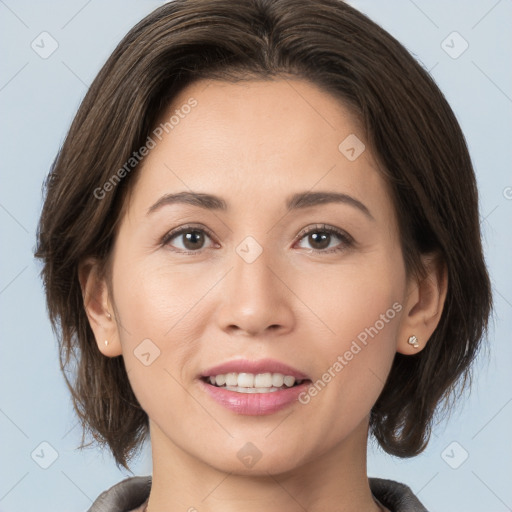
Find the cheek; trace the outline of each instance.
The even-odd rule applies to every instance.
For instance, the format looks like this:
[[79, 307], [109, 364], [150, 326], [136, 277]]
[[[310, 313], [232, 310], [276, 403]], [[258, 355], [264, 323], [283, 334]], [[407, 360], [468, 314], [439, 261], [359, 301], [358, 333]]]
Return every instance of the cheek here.
[[370, 340], [379, 339], [379, 345], [393, 341], [397, 332], [402, 306], [399, 302], [403, 296], [405, 281], [404, 271], [399, 264], [392, 264], [391, 258], [381, 257], [368, 258], [364, 261], [355, 261], [351, 264], [328, 267], [310, 277], [306, 275], [296, 281], [300, 296], [308, 298], [305, 302], [316, 318], [311, 324], [317, 324], [319, 335], [315, 338], [315, 345], [321, 353], [331, 347], [337, 350], [348, 349], [352, 341], [357, 339], [362, 345], [370, 346]]
[[[179, 399], [180, 389], [178, 382], [183, 382], [189, 368], [194, 366], [197, 349], [197, 340], [201, 338], [200, 330], [202, 326], [197, 317], [198, 301], [205, 292], [205, 280], [194, 279], [187, 273], [173, 271], [169, 266], [151, 265], [139, 262], [119, 259], [116, 263], [113, 279], [114, 283], [113, 293], [118, 317], [119, 333], [125, 364], [132, 387], [141, 405], [148, 410], [158, 402], [158, 397], [169, 396]], [[178, 406], [186, 410], [187, 404], [174, 402], [173, 407]]]
[[322, 321], [318, 329], [318, 335], [314, 337], [314, 348], [309, 347], [312, 360], [317, 360], [314, 384], [300, 400], [318, 409], [318, 417], [328, 417], [341, 428], [346, 428], [349, 417], [356, 422], [360, 421], [370, 410], [381, 392], [395, 356], [397, 338], [403, 306], [400, 302], [405, 284], [405, 275], [401, 266], [393, 261], [401, 262], [400, 258], [373, 257], [373, 263], [368, 260], [362, 265], [335, 268], [331, 273], [323, 274], [317, 285], [308, 287], [308, 305]]
[[136, 341], [137, 337], [149, 338], [154, 337], [159, 340], [175, 338], [174, 334], [184, 319], [194, 308], [205, 291], [207, 284], [204, 278], [195, 278], [192, 273], [182, 269], [178, 270], [167, 264], [156, 263], [148, 257], [147, 261], [118, 261], [114, 275], [114, 294], [116, 306], [125, 328], [122, 341]]

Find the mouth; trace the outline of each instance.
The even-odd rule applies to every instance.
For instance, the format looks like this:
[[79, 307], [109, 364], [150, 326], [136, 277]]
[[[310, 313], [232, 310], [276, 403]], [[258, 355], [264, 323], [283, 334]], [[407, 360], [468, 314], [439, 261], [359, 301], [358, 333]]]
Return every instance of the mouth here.
[[286, 364], [274, 359], [262, 359], [255, 361], [244, 359], [235, 359], [207, 369], [198, 376], [203, 389], [211, 399], [232, 412], [242, 415], [257, 416], [273, 414], [292, 406], [297, 402], [299, 396], [309, 385], [311, 381], [308, 375]]
[[305, 374], [281, 362], [269, 359], [254, 361], [238, 359], [216, 366], [205, 371], [199, 376], [200, 386], [213, 401], [235, 414], [251, 416], [262, 416], [276, 413], [296, 404], [300, 396], [308, 387], [311, 383], [311, 379]]
[[257, 393], [271, 393], [285, 390], [299, 386], [310, 379], [299, 379], [292, 375], [287, 375], [277, 372], [273, 373], [269, 372], [262, 373], [230, 372], [229, 373], [204, 376], [200, 378], [205, 383], [215, 387], [238, 393], [252, 394]]
[[307, 375], [296, 369], [282, 362], [272, 359], [262, 359], [255, 361], [244, 359], [236, 359], [207, 369], [198, 377], [208, 385], [218, 388], [239, 393], [272, 393], [289, 389], [311, 381]]

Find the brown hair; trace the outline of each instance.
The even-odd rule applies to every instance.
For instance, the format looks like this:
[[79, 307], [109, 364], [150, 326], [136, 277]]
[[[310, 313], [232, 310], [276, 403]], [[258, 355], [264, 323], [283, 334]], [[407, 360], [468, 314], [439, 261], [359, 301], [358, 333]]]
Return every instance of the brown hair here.
[[[448, 292], [440, 322], [425, 349], [415, 356], [396, 355], [389, 377], [370, 417], [371, 431], [385, 451], [405, 458], [425, 449], [437, 406], [465, 382], [486, 328], [492, 300], [481, 244], [476, 183], [465, 140], [455, 116], [435, 83], [399, 42], [360, 12], [337, 0], [175, 0], [160, 7], [137, 24], [118, 45], [93, 82], [80, 107], [47, 179], [45, 201], [40, 221], [36, 254], [44, 263], [42, 272], [51, 322], [59, 336], [61, 366], [83, 429], [82, 446], [87, 430], [100, 444], [109, 446], [118, 466], [127, 464], [148, 433], [148, 418], [131, 389], [122, 357], [108, 358], [100, 354], [86, 316], [77, 268], [90, 255], [104, 261], [109, 257], [124, 198], [137, 167], [99, 200], [97, 190], [143, 146], [166, 106], [179, 91], [199, 77], [232, 80], [254, 78], [270, 80], [284, 75], [306, 79], [339, 98], [364, 123], [367, 143], [380, 163], [391, 190], [398, 217], [406, 271], [422, 273], [420, 254], [435, 251], [445, 260], [448, 276]], [[72, 383], [66, 375], [71, 369], [76, 376]]]

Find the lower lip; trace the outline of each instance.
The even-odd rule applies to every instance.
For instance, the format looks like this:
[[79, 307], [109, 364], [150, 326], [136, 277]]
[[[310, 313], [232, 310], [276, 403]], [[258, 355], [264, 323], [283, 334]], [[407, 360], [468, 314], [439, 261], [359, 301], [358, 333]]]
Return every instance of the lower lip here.
[[200, 379], [201, 387], [218, 403], [228, 409], [238, 414], [258, 416], [272, 414], [285, 408], [297, 401], [301, 392], [305, 391], [310, 384], [310, 381], [305, 381], [298, 385], [290, 388], [272, 392], [264, 393], [241, 393], [214, 386]]

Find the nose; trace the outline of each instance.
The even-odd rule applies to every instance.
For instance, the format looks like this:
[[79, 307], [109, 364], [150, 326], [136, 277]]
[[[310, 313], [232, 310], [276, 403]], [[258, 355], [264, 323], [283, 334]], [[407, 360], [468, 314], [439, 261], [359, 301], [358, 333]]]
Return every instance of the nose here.
[[254, 261], [245, 259], [238, 254], [233, 257], [233, 267], [226, 277], [221, 292], [222, 296], [220, 308], [217, 312], [219, 325], [221, 329], [229, 334], [257, 336], [282, 335], [293, 329], [294, 325], [293, 303], [296, 298], [286, 283], [287, 279], [277, 260], [270, 255], [268, 251], [264, 250]]

